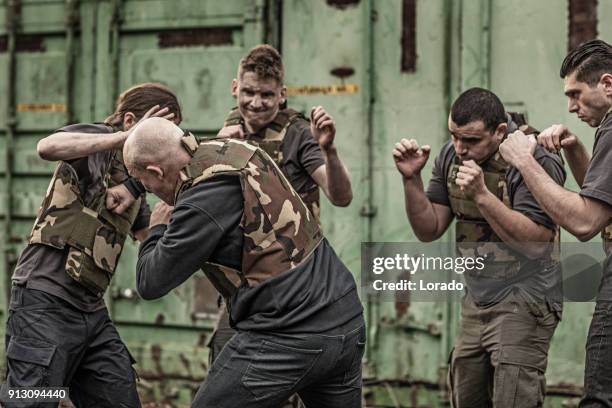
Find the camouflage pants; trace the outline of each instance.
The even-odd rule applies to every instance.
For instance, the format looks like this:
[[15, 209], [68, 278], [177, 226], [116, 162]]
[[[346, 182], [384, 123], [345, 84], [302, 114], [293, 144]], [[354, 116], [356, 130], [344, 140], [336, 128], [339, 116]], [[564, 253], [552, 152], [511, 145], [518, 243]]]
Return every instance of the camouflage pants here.
[[[213, 333], [211, 339], [208, 344], [209, 350], [209, 368], [221, 352], [223, 348], [236, 332], [231, 327], [229, 323], [229, 316], [224, 304], [221, 306], [217, 322]], [[293, 395], [283, 406], [283, 408], [305, 408], [298, 395]]]
[[449, 382], [453, 407], [458, 408], [477, 408], [481, 407], [510, 408], [525, 408], [542, 407], [545, 393], [545, 374], [549, 344], [558, 322], [557, 314], [550, 311], [546, 304], [527, 303], [517, 294], [511, 294], [501, 302], [486, 308], [477, 307], [468, 295], [463, 299], [460, 326], [455, 345], [450, 357]]
[[[141, 404], [136, 390], [135, 373], [132, 367], [134, 361], [116, 330], [105, 309], [89, 313], [81, 312], [59, 298], [41, 291], [14, 286], [12, 290], [9, 316], [6, 331], [7, 373], [6, 387], [68, 387], [70, 400], [76, 407], [119, 408], [139, 408]], [[9, 403], [5, 407], [57, 407], [58, 403]]]

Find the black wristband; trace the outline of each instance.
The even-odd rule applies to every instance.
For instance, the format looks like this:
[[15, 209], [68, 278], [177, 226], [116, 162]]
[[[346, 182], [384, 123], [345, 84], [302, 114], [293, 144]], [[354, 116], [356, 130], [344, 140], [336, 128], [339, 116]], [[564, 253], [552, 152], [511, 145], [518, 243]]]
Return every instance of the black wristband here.
[[146, 191], [144, 187], [139, 181], [132, 177], [130, 177], [123, 182], [125, 183], [123, 183], [128, 190], [133, 196], [133, 197], [137, 199], [138, 198]]

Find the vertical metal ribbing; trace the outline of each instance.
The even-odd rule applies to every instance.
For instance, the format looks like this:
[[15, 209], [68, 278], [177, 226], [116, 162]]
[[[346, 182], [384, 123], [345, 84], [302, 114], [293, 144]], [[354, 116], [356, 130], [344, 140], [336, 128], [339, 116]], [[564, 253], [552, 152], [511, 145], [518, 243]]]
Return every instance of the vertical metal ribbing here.
[[[366, 200], [364, 207], [362, 210], [362, 216], [367, 216], [366, 237], [367, 242], [371, 242], [373, 238], [372, 230], [373, 218], [375, 214], [373, 194], [374, 158], [374, 131], [375, 93], [375, 58], [374, 53], [376, 14], [374, 3], [375, 0], [368, 0], [365, 14], [368, 39], [367, 40], [367, 99], [366, 103], [367, 109], [367, 123], [366, 148], [367, 153]], [[378, 303], [371, 300], [368, 296], [365, 307], [366, 319], [369, 328], [368, 333], [369, 340], [366, 346], [365, 357], [365, 363], [372, 363], [375, 357], [373, 354], [377, 346], [377, 337], [379, 318], [379, 310]]]
[[75, 34], [80, 21], [79, 14], [79, 0], [66, 0], [66, 61], [66, 102], [66, 117], [69, 124], [74, 123], [76, 120], [74, 109], [75, 75], [76, 45]]
[[119, 67], [120, 51], [119, 47], [120, 39], [120, 32], [122, 20], [121, 10], [122, 8], [122, 0], [111, 0], [111, 20], [110, 25], [111, 47], [111, 73], [110, 78], [111, 82], [110, 86], [111, 92], [111, 101], [112, 105], [109, 107], [109, 111], [114, 111], [114, 105], [119, 93]]
[[6, 124], [5, 131], [6, 135], [5, 152], [5, 200], [4, 205], [5, 209], [4, 242], [5, 272], [4, 280], [5, 284], [7, 306], [10, 298], [11, 278], [16, 259], [12, 226], [13, 220], [13, 208], [12, 201], [13, 179], [12, 171], [14, 156], [14, 142], [17, 124], [16, 99], [16, 41], [20, 23], [20, 0], [7, 0], [6, 5], [7, 49], [7, 74], [6, 78], [7, 84]]

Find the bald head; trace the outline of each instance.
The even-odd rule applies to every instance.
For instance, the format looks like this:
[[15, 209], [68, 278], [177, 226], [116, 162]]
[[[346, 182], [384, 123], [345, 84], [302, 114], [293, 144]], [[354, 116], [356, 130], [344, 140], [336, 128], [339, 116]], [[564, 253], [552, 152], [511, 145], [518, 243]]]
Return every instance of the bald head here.
[[178, 152], [182, 150], [180, 140], [183, 134], [182, 130], [172, 122], [162, 118], [154, 117], [145, 120], [139, 123], [127, 139], [124, 145], [123, 152], [124, 160], [128, 169], [143, 169], [152, 164], [163, 167], [172, 166], [178, 157]]
[[130, 174], [140, 180], [147, 190], [155, 194], [168, 204], [173, 206], [175, 189], [180, 178], [180, 169], [190, 161], [191, 157], [181, 144], [182, 130], [173, 123], [165, 119], [156, 117], [144, 120], [137, 125], [127, 139], [124, 145], [123, 152], [124, 162]]

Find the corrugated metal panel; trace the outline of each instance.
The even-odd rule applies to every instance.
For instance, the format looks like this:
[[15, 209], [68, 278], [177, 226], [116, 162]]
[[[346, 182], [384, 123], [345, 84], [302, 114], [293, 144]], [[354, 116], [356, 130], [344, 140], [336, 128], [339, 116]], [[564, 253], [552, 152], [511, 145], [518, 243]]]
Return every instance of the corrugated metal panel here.
[[[202, 135], [211, 134], [221, 127], [224, 117], [234, 103], [228, 90], [239, 59], [249, 48], [265, 39], [267, 27], [264, 18], [267, 4], [261, 0], [197, 1], [116, 0], [95, 2], [26, 0], [8, 2], [17, 6], [13, 18], [4, 6], [0, 7], [0, 14], [16, 23], [16, 37], [6, 35], [10, 24], [0, 23], [0, 92], [15, 98], [0, 98], [0, 121], [2, 128], [0, 166], [3, 170], [3, 191], [0, 212], [9, 221], [10, 233], [20, 240], [14, 248], [10, 238], [4, 240], [2, 258], [11, 261], [24, 245], [55, 164], [40, 160], [36, 153], [36, 143], [55, 129], [72, 121], [101, 121], [111, 112], [118, 91], [140, 82], [151, 81], [162, 82], [176, 91], [184, 109], [184, 126]], [[207, 342], [217, 310], [217, 296], [207, 280], [198, 275], [163, 299], [153, 302], [142, 302], [136, 294], [134, 272], [136, 244], [127, 245], [106, 301], [123, 338], [139, 362], [138, 369], [142, 379], [140, 390], [145, 400], [187, 405], [207, 371]], [[2, 292], [13, 268], [11, 264], [3, 267]], [[14, 61], [14, 78], [9, 80], [9, 64]], [[2, 318], [7, 297], [2, 295]]]
[[[434, 154], [447, 141], [446, 120], [449, 104], [460, 91], [472, 86], [489, 86], [509, 108], [527, 113], [529, 121], [540, 129], [552, 123], [567, 123], [583, 136], [594, 132], [567, 113], [558, 68], [568, 46], [569, 9], [555, 0], [492, 0], [364, 1], [298, 0], [204, 0], [116, 0], [98, 1], [10, 0], [0, 6], [0, 92], [8, 97], [0, 98], [0, 172], [0, 212], [4, 237], [2, 263], [11, 262], [23, 245], [54, 166], [37, 158], [36, 141], [72, 119], [79, 121], [101, 120], [109, 114], [118, 91], [141, 81], [159, 81], [176, 90], [185, 110], [183, 126], [201, 134], [213, 134], [233, 103], [228, 91], [240, 56], [253, 45], [268, 38], [281, 47], [286, 66], [291, 106], [306, 112], [314, 105], [323, 105], [337, 118], [339, 151], [352, 176], [355, 198], [348, 208], [333, 208], [325, 199], [322, 208], [324, 230], [341, 256], [358, 278], [361, 241], [416, 241], [405, 217], [401, 182], [389, 154], [394, 143], [403, 136], [431, 144]], [[127, 246], [109, 295], [109, 305], [121, 332], [139, 362], [143, 398], [176, 405], [187, 404], [206, 372], [206, 344], [212, 325], [216, 295], [200, 275], [159, 301], [143, 302], [135, 296], [134, 269], [136, 245]], [[458, 305], [445, 303], [398, 303], [364, 299], [369, 326], [369, 341], [366, 359], [365, 394], [369, 406], [436, 407], [449, 405], [444, 386], [447, 356], [451, 346], [457, 320]], [[586, 334], [592, 304], [568, 304], [552, 344], [548, 374], [550, 398], [546, 406], [574, 406], [582, 380]], [[599, 1], [596, 20], [605, 22], [612, 17], [611, 4]], [[10, 37], [9, 5], [17, 6], [16, 37]], [[0, 291], [3, 295], [12, 266], [6, 265]], [[602, 39], [612, 40], [610, 27], [599, 24]], [[423, 172], [427, 180], [433, 163], [431, 159]], [[13, 80], [9, 80], [11, 63], [15, 67]], [[577, 189], [572, 179], [567, 186]]]

